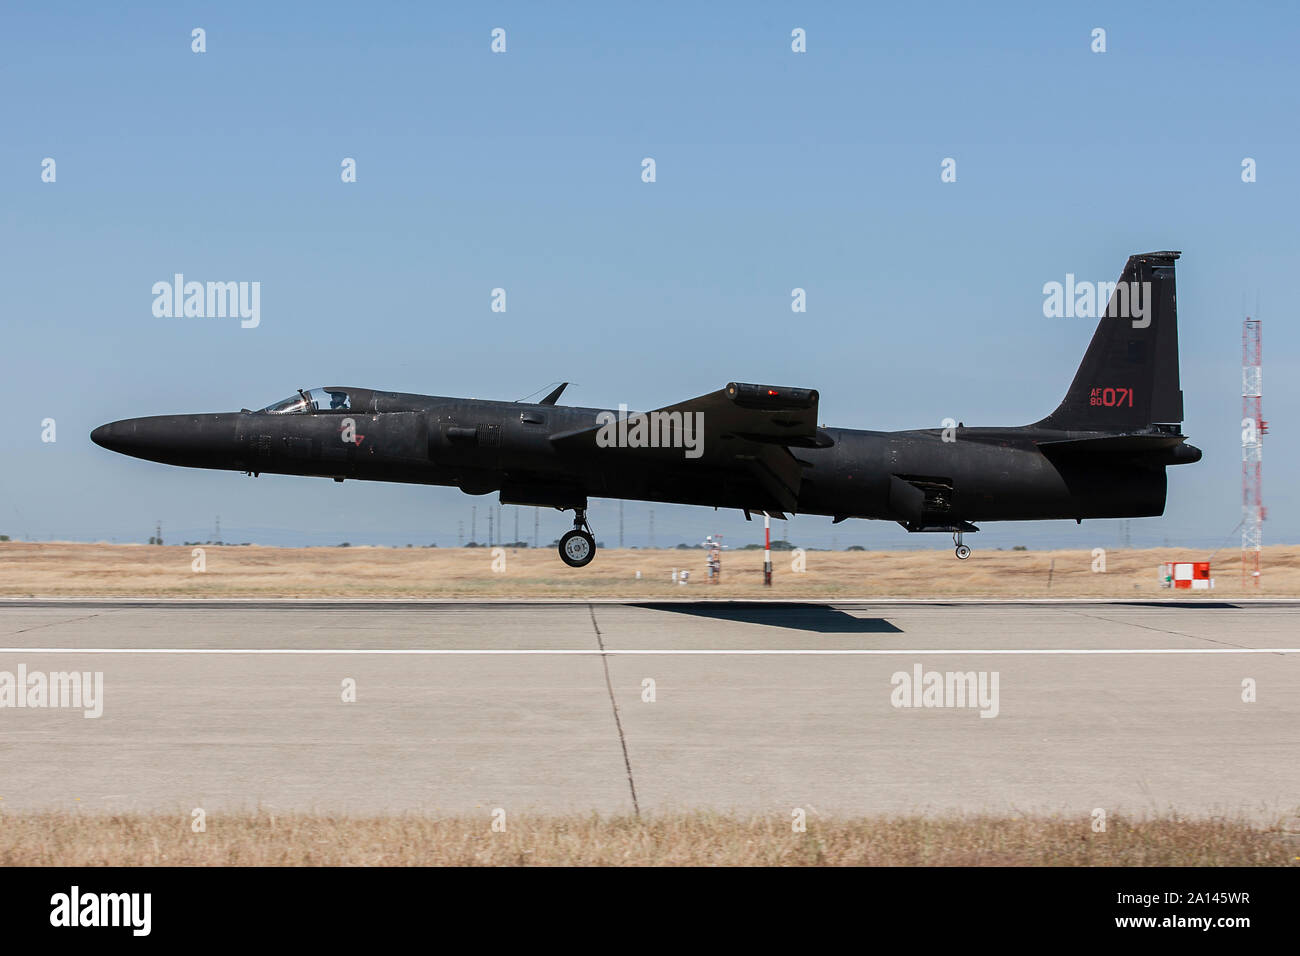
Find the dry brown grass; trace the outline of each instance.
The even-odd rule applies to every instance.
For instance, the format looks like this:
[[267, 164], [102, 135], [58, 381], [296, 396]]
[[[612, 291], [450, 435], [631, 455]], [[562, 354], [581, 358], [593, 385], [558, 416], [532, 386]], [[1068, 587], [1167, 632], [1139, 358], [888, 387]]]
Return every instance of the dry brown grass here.
[[[762, 551], [736, 551], [724, 555], [722, 584], [707, 585], [703, 550], [602, 550], [589, 567], [577, 570], [563, 566], [552, 548], [508, 550], [505, 573], [494, 573], [489, 549], [206, 547], [206, 572], [193, 573], [190, 547], [61, 543], [0, 543], [0, 597], [65, 597], [90, 596], [202, 598], [252, 597], [345, 598], [602, 598], [637, 599], [896, 597], [926, 599], [958, 597], [1068, 598], [1073, 597], [1147, 598], [1172, 597], [1223, 599], [1258, 593], [1265, 596], [1300, 596], [1300, 546], [1275, 546], [1264, 549], [1263, 589], [1242, 590], [1239, 553], [1226, 550], [1215, 561], [1216, 590], [1209, 592], [1171, 591], [1158, 587], [1157, 568], [1163, 561], [1204, 559], [1203, 554], [1182, 549], [1107, 550], [1107, 573], [1093, 573], [1090, 551], [976, 551], [968, 561], [958, 562], [948, 546], [937, 540], [935, 550], [920, 552], [807, 552], [807, 573], [792, 573], [790, 553], [774, 552], [774, 587], [761, 586]], [[688, 586], [673, 585], [670, 576], [673, 568], [690, 568], [692, 575]]]
[[256, 813], [208, 816], [206, 833], [192, 833], [189, 815], [89, 815], [62, 811], [0, 814], [0, 866], [178, 865], [183, 866], [498, 865], [937, 866], [1272, 866], [1295, 865], [1300, 857], [1300, 834], [1223, 820], [1129, 819], [1111, 816], [1105, 833], [1092, 833], [1089, 817], [973, 817], [945, 819], [918, 817], [822, 819], [809, 814], [806, 833], [792, 833], [789, 820], [778, 817], [742, 817], [702, 812], [656, 815], [644, 818], [583, 816], [513, 816], [505, 833], [492, 833], [488, 816], [437, 818], [419, 816], [357, 817]]

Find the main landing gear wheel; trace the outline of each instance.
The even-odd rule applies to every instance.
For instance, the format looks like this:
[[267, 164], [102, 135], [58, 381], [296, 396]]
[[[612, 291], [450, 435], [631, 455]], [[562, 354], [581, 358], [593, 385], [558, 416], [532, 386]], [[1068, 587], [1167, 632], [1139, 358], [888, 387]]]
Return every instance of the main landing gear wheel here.
[[585, 510], [575, 508], [574, 528], [560, 539], [558, 548], [560, 556], [566, 565], [577, 568], [587, 566], [593, 559], [596, 552], [595, 540], [586, 521]]
[[564, 535], [559, 541], [559, 551], [561, 559], [570, 567], [584, 567], [592, 561], [595, 555], [596, 547], [594, 539], [589, 533], [581, 529], [574, 529]]
[[960, 560], [966, 560], [971, 555], [971, 549], [963, 543], [963, 533], [960, 531], [955, 531], [953, 537], [955, 548], [955, 555]]

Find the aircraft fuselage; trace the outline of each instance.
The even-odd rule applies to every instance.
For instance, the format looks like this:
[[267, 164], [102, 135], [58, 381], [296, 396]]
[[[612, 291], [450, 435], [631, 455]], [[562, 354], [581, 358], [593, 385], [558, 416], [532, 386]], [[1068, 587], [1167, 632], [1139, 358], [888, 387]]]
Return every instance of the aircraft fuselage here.
[[[652, 459], [595, 449], [577, 458], [552, 444], [551, 436], [593, 426], [602, 409], [485, 401], [350, 389], [354, 406], [346, 411], [284, 415], [250, 412], [161, 416], [117, 421], [94, 431], [94, 441], [113, 450], [167, 464], [246, 472], [455, 486], [472, 495], [499, 493], [503, 503], [571, 508], [597, 497], [755, 510], [779, 510], [758, 484], [732, 471], [661, 450]], [[1092, 433], [1030, 428], [960, 428], [885, 432], [842, 428], [825, 428], [831, 447], [792, 449], [802, 468], [798, 513], [889, 520], [920, 526], [982, 521], [1150, 516], [1161, 514], [1165, 503], [1165, 465], [1195, 459], [1189, 454], [1134, 460], [1119, 456], [1073, 462], [1048, 458], [1039, 443], [1091, 437]], [[890, 491], [898, 476], [924, 489], [919, 511]]]

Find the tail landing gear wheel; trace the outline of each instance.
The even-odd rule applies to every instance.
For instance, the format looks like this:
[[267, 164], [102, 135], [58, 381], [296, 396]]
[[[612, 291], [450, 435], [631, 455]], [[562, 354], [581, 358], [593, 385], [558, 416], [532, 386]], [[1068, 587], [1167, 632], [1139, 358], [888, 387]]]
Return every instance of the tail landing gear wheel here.
[[559, 546], [560, 557], [568, 566], [577, 568], [586, 566], [593, 560], [596, 550], [596, 545], [593, 536], [583, 529], [574, 529], [567, 533], [560, 539]]

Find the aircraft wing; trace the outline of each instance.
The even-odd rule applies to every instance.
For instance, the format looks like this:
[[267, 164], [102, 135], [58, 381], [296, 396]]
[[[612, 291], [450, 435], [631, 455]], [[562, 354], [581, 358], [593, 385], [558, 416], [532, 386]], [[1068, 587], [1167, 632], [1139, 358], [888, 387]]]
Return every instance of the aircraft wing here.
[[703, 470], [732, 470], [755, 479], [781, 510], [795, 512], [803, 466], [792, 454], [790, 448], [831, 446], [833, 439], [816, 426], [819, 396], [816, 390], [732, 382], [718, 391], [648, 412], [627, 413], [621, 420], [614, 412], [603, 413], [596, 426], [553, 435], [551, 441], [558, 448], [567, 452], [625, 456], [649, 461], [683, 460], [686, 465], [696, 461]]

